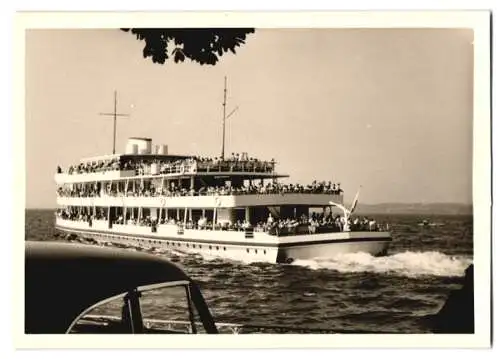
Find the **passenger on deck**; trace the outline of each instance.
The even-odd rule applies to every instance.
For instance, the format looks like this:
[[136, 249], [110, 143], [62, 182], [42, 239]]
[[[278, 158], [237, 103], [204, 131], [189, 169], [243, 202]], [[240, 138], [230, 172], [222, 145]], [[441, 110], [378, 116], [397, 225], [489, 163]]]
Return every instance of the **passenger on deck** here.
[[311, 218], [309, 221], [309, 225], [308, 230], [309, 228], [309, 234], [315, 234], [317, 229], [318, 226], [319, 228], [319, 224], [315, 218]]
[[198, 228], [201, 229], [205, 229], [205, 228], [207, 224], [207, 218], [205, 217], [201, 217], [198, 221]]
[[252, 228], [251, 227], [251, 226], [250, 222], [249, 222], [245, 220], [242, 225], [242, 229], [244, 230]]
[[368, 226], [369, 224], [369, 229], [370, 231], [374, 231], [375, 230], [377, 225], [376, 221], [372, 218], [372, 220], [371, 218], [369, 222]]

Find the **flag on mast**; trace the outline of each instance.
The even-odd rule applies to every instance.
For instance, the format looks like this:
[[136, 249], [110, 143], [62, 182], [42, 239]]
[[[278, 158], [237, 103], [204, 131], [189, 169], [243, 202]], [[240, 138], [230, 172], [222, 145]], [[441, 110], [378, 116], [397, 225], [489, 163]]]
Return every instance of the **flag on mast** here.
[[360, 186], [353, 201], [350, 211], [350, 213], [353, 213], [356, 207], [358, 202], [358, 198], [360, 193], [361, 186]]

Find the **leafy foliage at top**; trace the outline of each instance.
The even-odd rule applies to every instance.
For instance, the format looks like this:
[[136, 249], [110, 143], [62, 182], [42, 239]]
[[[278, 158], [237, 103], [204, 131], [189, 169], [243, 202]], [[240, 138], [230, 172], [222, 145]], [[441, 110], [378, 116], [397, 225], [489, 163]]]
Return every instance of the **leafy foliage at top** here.
[[[172, 56], [175, 63], [182, 62], [187, 58], [202, 65], [215, 65], [224, 54], [229, 51], [236, 53], [236, 48], [244, 44], [246, 39], [247, 35], [256, 31], [252, 28], [213, 28], [209, 29], [201, 28], [157, 28], [153, 29], [135, 28], [125, 28], [121, 30], [134, 34], [138, 40], [146, 42], [143, 51], [144, 58], [150, 57], [153, 63], [163, 64]], [[169, 46], [173, 45], [173, 48], [169, 55]]]

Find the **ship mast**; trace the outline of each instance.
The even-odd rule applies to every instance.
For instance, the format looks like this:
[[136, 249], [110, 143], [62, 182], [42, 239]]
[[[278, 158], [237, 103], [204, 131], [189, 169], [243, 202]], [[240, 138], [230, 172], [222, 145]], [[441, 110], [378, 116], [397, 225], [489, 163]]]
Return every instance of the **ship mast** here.
[[222, 127], [223, 125], [222, 134], [222, 153], [221, 155], [223, 161], [225, 157], [225, 128], [226, 114], [226, 110], [227, 90], [227, 78], [225, 75], [224, 80], [224, 92], [223, 111], [223, 116]]
[[227, 78], [225, 75], [224, 80], [224, 92], [223, 111], [222, 132], [222, 147], [221, 156], [223, 160], [225, 157], [225, 136], [226, 120], [231, 116], [238, 110], [238, 106], [237, 106], [226, 116], [227, 95]]
[[129, 114], [125, 114], [117, 113], [117, 92], [115, 89], [114, 94], [114, 112], [112, 113], [101, 113], [98, 115], [105, 116], [113, 116], [113, 152], [111, 153], [115, 154], [116, 152], [116, 123], [117, 117], [129, 117]]

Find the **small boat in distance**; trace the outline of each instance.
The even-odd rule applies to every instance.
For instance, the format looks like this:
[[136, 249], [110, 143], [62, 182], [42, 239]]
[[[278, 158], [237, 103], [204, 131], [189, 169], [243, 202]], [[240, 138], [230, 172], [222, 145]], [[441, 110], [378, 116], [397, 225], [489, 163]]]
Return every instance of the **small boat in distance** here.
[[[314, 181], [308, 185], [284, 183], [279, 181], [289, 175], [277, 173], [275, 159], [265, 160], [252, 157], [247, 153], [224, 155], [224, 130], [221, 157], [210, 157], [197, 155], [171, 155], [166, 144], [157, 146], [154, 152], [151, 138], [130, 137], [124, 153], [116, 155], [114, 138], [112, 154], [83, 159], [64, 170], [59, 166], [55, 175], [57, 197], [56, 228], [61, 231], [95, 239], [99, 242], [107, 242], [158, 249], [169, 249], [254, 262], [279, 262], [290, 263], [297, 259], [328, 257], [343, 253], [364, 252], [374, 255], [385, 255], [392, 238], [387, 229], [369, 218], [351, 218], [358, 200], [359, 192], [349, 210], [343, 204], [343, 191], [338, 183], [330, 181]], [[344, 214], [335, 214], [339, 208]]]
[[431, 222], [427, 219], [425, 219], [418, 223], [418, 226], [425, 227], [431, 227], [442, 226], [445, 224], [443, 223], [439, 223]]

